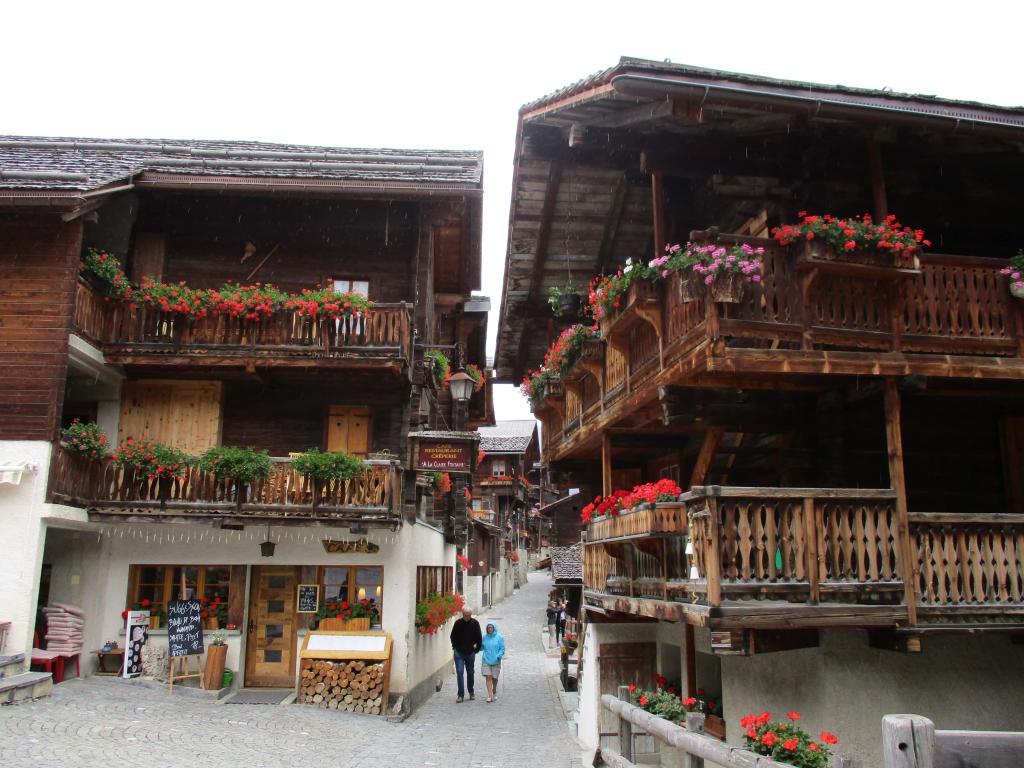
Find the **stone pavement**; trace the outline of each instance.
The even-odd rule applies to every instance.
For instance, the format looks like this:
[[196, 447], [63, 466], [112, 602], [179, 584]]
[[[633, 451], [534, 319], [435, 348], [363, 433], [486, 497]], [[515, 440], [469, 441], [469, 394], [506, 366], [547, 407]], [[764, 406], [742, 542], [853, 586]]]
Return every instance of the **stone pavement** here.
[[455, 704], [455, 677], [446, 681], [443, 688], [403, 723], [392, 724], [381, 718], [305, 708], [301, 706], [224, 705], [184, 695], [169, 700], [164, 690], [125, 685], [107, 677], [73, 680], [54, 687], [52, 697], [29, 704], [0, 707], [0, 767], [40, 766], [164, 768], [202, 766], [258, 768], [306, 766], [330, 768], [409, 768], [428, 765], [445, 768], [569, 768], [579, 764], [577, 748], [557, 696], [557, 688], [538, 636], [550, 583], [545, 574], [532, 573], [528, 585], [492, 609], [481, 621], [494, 620], [505, 635], [509, 651], [503, 666], [498, 702], [487, 704], [484, 681], [477, 674], [477, 701]]

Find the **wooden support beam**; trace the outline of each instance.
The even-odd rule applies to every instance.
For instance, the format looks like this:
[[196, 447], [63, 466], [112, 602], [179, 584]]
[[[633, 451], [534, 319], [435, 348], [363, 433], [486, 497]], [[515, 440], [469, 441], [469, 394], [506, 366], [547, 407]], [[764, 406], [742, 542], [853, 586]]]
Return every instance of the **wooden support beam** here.
[[550, 242], [550, 237], [556, 204], [563, 173], [563, 164], [561, 156], [556, 156], [550, 161], [544, 201], [542, 208], [535, 249], [533, 269], [530, 284], [528, 301], [532, 304], [544, 295], [543, 285], [545, 266], [547, 261]]
[[723, 427], [710, 427], [705, 433], [702, 443], [691, 474], [689, 488], [704, 485], [708, 473], [712, 464], [722, 437], [725, 431]]
[[602, 480], [602, 495], [607, 496], [611, 494], [613, 490], [612, 485], [612, 464], [611, 437], [606, 433], [602, 433], [601, 452]]
[[914, 626], [917, 622], [917, 605], [915, 583], [915, 571], [916, 553], [910, 539], [907, 498], [905, 483], [900, 396], [895, 378], [886, 378], [884, 397], [887, 447], [890, 479], [890, 486], [896, 493], [895, 505], [896, 509], [897, 537], [901, 562], [901, 573], [905, 587], [905, 599], [909, 623]]

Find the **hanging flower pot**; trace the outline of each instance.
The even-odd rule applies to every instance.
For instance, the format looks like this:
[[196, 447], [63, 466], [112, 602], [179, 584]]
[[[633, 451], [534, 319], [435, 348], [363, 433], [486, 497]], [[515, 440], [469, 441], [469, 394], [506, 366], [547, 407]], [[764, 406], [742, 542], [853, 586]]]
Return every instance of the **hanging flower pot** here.
[[717, 274], [711, 285], [711, 296], [713, 301], [721, 303], [737, 303], [742, 299], [745, 281], [743, 274], [736, 272], [724, 272]]
[[579, 314], [582, 304], [582, 299], [579, 293], [562, 293], [558, 296], [559, 316], [575, 317]]
[[678, 274], [678, 287], [679, 299], [681, 303], [690, 303], [698, 300], [704, 296], [705, 292], [705, 283], [701, 276], [690, 270]]

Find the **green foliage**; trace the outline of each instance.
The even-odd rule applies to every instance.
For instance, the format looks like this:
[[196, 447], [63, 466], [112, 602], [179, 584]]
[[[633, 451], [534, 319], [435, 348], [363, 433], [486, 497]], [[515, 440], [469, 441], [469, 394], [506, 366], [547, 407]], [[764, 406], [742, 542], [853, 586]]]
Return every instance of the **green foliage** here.
[[257, 451], [252, 449], [226, 446], [219, 446], [207, 450], [199, 459], [199, 466], [219, 479], [230, 479], [236, 482], [248, 484], [269, 477], [274, 469], [266, 451]]
[[123, 299], [129, 297], [132, 291], [132, 285], [125, 275], [117, 258], [110, 254], [90, 248], [86, 252], [81, 261], [80, 268], [84, 273], [93, 275], [103, 284], [105, 293], [112, 298]]
[[365, 465], [363, 461], [347, 453], [323, 451], [313, 448], [295, 457], [291, 463], [295, 470], [316, 480], [350, 480], [365, 470]]
[[461, 612], [464, 602], [458, 594], [446, 594], [432, 593], [423, 600], [416, 603], [415, 612], [415, 625], [419, 633], [433, 635], [444, 625], [447, 620]]
[[570, 278], [564, 286], [554, 286], [548, 289], [548, 302], [553, 314], [557, 317], [561, 317], [563, 314], [561, 303], [562, 296], [572, 294], [580, 295], [581, 291]]
[[439, 350], [434, 349], [425, 351], [424, 357], [433, 361], [432, 374], [434, 378], [435, 385], [439, 388], [443, 387], [450, 373], [450, 362], [445, 353]]
[[61, 435], [66, 449], [73, 453], [93, 459], [102, 459], [108, 454], [108, 442], [106, 437], [95, 422], [84, 423], [75, 418], [72, 423]]

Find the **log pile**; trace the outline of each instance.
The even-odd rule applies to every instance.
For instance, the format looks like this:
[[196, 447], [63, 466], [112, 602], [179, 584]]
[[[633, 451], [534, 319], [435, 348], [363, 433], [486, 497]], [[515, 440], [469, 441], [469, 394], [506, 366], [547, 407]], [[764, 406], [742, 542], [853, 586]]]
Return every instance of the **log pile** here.
[[385, 670], [384, 664], [358, 661], [337, 662], [323, 661], [306, 661], [302, 669], [300, 678], [298, 702], [327, 709], [379, 715], [387, 705], [383, 698]]

